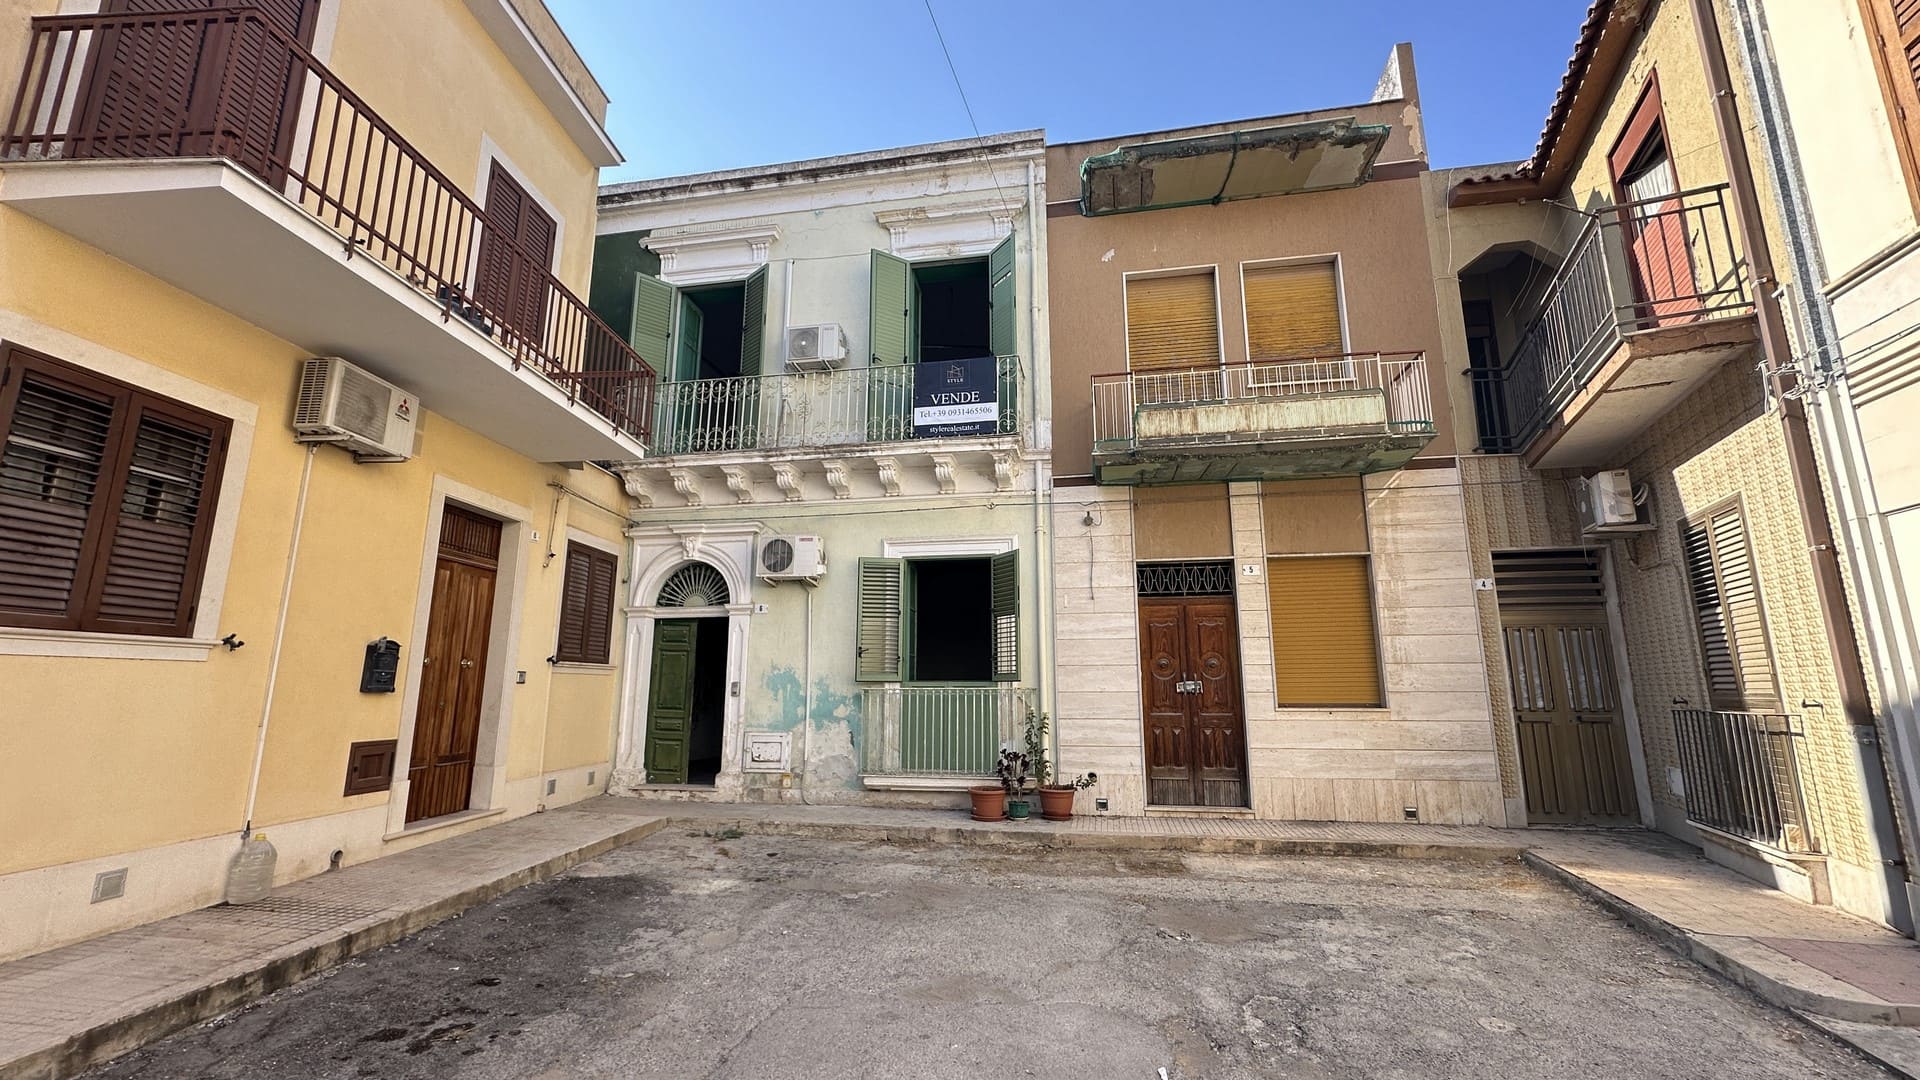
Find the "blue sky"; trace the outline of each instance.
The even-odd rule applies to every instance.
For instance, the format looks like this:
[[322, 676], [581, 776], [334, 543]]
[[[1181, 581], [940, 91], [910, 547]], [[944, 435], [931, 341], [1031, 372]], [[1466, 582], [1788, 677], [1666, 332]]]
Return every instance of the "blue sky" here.
[[[1157, 0], [932, 0], [981, 132], [1044, 127], [1053, 141], [1095, 138], [1365, 101], [1395, 41], [1413, 41], [1433, 164], [1443, 166], [1517, 159], [1529, 155], [1572, 47], [1587, 0], [1333, 0]], [[973, 133], [921, 0], [547, 0], [612, 99], [608, 125], [628, 164], [602, 174], [606, 182], [777, 162], [968, 136]]]

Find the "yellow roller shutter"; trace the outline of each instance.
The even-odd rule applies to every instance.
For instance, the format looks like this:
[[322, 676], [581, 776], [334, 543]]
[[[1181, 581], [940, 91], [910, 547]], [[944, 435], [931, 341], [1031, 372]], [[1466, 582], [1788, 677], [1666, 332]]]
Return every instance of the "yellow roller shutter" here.
[[1244, 288], [1250, 360], [1257, 361], [1289, 357], [1321, 356], [1344, 353], [1334, 263], [1328, 262], [1264, 267], [1245, 270]]
[[1210, 271], [1196, 274], [1128, 279], [1126, 286], [1127, 330], [1129, 369], [1136, 372], [1217, 364], [1220, 359], [1217, 311], [1213, 276]]
[[1377, 706], [1383, 703], [1379, 674], [1367, 556], [1280, 557], [1268, 560], [1268, 581], [1277, 702], [1281, 706]]

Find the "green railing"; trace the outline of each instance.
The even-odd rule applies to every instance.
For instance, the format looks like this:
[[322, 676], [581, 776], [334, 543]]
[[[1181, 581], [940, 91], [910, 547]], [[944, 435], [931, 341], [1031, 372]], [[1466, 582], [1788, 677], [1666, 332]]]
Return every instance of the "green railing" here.
[[866, 688], [863, 692], [861, 751], [862, 775], [870, 776], [978, 778], [992, 776], [1001, 747], [1020, 744], [1027, 715], [1038, 707], [1035, 690], [1013, 686], [911, 686]]

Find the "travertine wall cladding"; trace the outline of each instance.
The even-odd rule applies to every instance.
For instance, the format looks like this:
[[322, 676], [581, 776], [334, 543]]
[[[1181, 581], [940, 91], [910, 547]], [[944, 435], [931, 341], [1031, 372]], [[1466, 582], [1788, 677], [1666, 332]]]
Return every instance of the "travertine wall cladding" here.
[[1141, 682], [1134, 569], [1135, 559], [1131, 489], [1082, 486], [1055, 488], [1053, 506], [1054, 572], [1058, 763], [1062, 773], [1099, 772], [1099, 783], [1087, 794], [1110, 799], [1110, 813], [1139, 815], [1145, 808], [1144, 765], [1141, 720]]

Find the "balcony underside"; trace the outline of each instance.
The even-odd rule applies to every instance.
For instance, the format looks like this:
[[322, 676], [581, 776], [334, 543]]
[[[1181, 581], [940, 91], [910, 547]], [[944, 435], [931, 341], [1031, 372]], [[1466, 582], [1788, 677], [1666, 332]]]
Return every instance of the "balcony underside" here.
[[[6, 164], [0, 201], [316, 355], [344, 357], [417, 394], [426, 409], [532, 459], [551, 462], [639, 458], [645, 448], [531, 368], [513, 369], [511, 354], [457, 317], [444, 320], [441, 305], [373, 258], [350, 254], [343, 238], [246, 172], [222, 160], [44, 161]], [[430, 422], [422, 430], [423, 442], [435, 438]], [[111, 295], [92, 299], [111, 305]]]
[[1254, 480], [1277, 480], [1360, 475], [1402, 468], [1434, 438], [1433, 431], [1393, 435], [1376, 430], [1354, 433], [1329, 432], [1315, 437], [1287, 436], [1208, 442], [1141, 440], [1125, 450], [1095, 450], [1094, 469], [1096, 483], [1128, 486]]
[[1583, 468], [1616, 466], [1625, 447], [1733, 358], [1751, 353], [1758, 338], [1755, 316], [1745, 314], [1641, 330], [1624, 335], [1591, 377], [1528, 445], [1525, 462], [1535, 468]]

